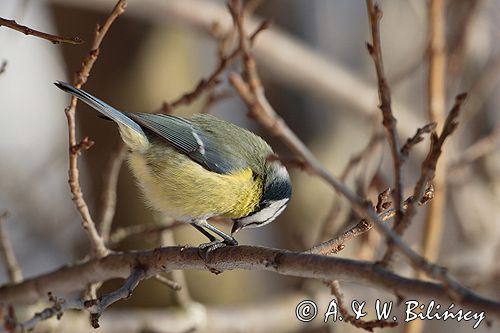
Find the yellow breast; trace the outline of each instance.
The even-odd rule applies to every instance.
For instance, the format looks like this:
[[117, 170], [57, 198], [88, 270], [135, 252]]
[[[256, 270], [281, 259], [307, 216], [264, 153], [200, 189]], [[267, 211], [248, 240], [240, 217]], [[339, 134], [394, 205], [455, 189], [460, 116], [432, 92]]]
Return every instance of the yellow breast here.
[[227, 175], [223, 175], [208, 171], [200, 165], [184, 155], [175, 151], [171, 148], [164, 146], [157, 150], [151, 150], [146, 154], [134, 152], [129, 155], [129, 164], [143, 191], [146, 201], [155, 209], [167, 213], [176, 218], [185, 219], [207, 218], [213, 216], [222, 216], [232, 218], [238, 218], [250, 214], [259, 204], [262, 194], [262, 180], [257, 177], [253, 178], [253, 171], [249, 168]]

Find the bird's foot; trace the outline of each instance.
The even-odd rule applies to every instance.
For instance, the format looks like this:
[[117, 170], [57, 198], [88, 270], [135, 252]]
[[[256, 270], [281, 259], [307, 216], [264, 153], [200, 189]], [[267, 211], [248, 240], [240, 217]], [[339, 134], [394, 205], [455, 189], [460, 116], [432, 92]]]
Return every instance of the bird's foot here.
[[207, 259], [208, 255], [215, 250], [221, 248], [228, 246], [234, 246], [239, 245], [237, 241], [233, 239], [233, 240], [230, 241], [226, 240], [215, 240], [208, 243], [204, 243], [199, 245], [198, 248], [198, 252], [201, 258], [206, 259]]

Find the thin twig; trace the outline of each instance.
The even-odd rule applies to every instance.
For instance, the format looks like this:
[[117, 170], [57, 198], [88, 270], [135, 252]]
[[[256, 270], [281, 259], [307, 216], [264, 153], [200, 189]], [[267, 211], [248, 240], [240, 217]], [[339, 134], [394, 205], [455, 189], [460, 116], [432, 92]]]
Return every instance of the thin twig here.
[[358, 328], [361, 328], [372, 333], [375, 328], [395, 327], [398, 326], [398, 322], [378, 319], [375, 320], [365, 321], [356, 317], [352, 315], [347, 311], [344, 296], [341, 291], [339, 282], [336, 280], [332, 281], [325, 281], [325, 284], [330, 287], [332, 293], [335, 297], [337, 299], [339, 311], [343, 319], [342, 320], [347, 322]]
[[[374, 148], [381, 144], [381, 142], [384, 138], [383, 133], [375, 132], [370, 139], [365, 147], [358, 153], [351, 157], [341, 173], [339, 180], [345, 182], [350, 173], [354, 171], [356, 166], [364, 159], [368, 158], [378, 150]], [[337, 198], [331, 205], [329, 210], [320, 227], [316, 241], [317, 242], [323, 241], [329, 238], [340, 214], [341, 208], [341, 201]]]
[[9, 277], [9, 281], [13, 283], [20, 283], [23, 279], [22, 272], [17, 260], [13, 249], [12, 244], [8, 236], [5, 226], [5, 221], [9, 214], [6, 212], [0, 214], [0, 257], [3, 261]]
[[159, 274], [158, 274], [154, 276], [155, 280], [166, 286], [171, 289], [175, 291], [179, 291], [183, 288], [182, 287], [180, 284], [173, 280], [167, 278]]
[[[414, 251], [390, 228], [381, 221], [370, 202], [356, 195], [341, 182], [327, 171], [304, 144], [276, 113], [265, 97], [264, 91], [256, 70], [255, 60], [250, 54], [248, 48], [248, 42], [243, 41], [247, 38], [244, 32], [241, 14], [236, 14], [241, 11], [231, 10], [233, 18], [237, 20], [237, 24], [243, 49], [245, 82], [241, 75], [234, 73], [230, 75], [230, 81], [249, 109], [249, 115], [253, 117], [271, 134], [282, 140], [284, 144], [307, 163], [311, 172], [322, 178], [334, 188], [345, 196], [351, 203], [353, 208], [360, 217], [373, 221], [376, 228], [392, 241], [395, 245], [416, 269], [424, 270], [429, 276], [441, 281], [448, 287], [450, 295], [459, 300], [462, 296], [462, 286], [447, 274], [446, 270], [441, 267], [431, 263]], [[238, 4], [235, 0], [230, 4]]]
[[[395, 230], [398, 234], [402, 234], [408, 227], [412, 218], [416, 213], [416, 203], [420, 201], [424, 194], [425, 189], [428, 183], [433, 180], [435, 173], [437, 163], [441, 155], [443, 145], [448, 136], [452, 134], [458, 125], [457, 119], [462, 105], [467, 95], [464, 93], [456, 96], [455, 104], [447, 117], [440, 135], [438, 136], [434, 131], [431, 135], [431, 145], [427, 156], [421, 166], [421, 174], [414, 188], [413, 194], [408, 204], [408, 208], [407, 208], [400, 225], [395, 228]], [[390, 245], [381, 262], [385, 264], [391, 259], [393, 250], [395, 249]]]
[[127, 299], [131, 296], [133, 291], [138, 285], [145, 277], [145, 272], [140, 268], [138, 267], [133, 269], [130, 275], [127, 279], [124, 285], [115, 291], [108, 294], [100, 297], [96, 300], [85, 301], [84, 305], [90, 313], [90, 321], [93, 328], [99, 328], [99, 318], [107, 307], [121, 299]]
[[127, 152], [125, 144], [120, 140], [110, 156], [108, 165], [104, 173], [104, 188], [101, 197], [101, 207], [99, 221], [99, 232], [105, 244], [108, 244], [110, 235], [111, 228], [116, 209], [117, 193], [116, 194], [119, 173]]
[[[241, 53], [242, 51], [241, 46], [237, 46], [232, 52], [227, 55], [223, 55], [223, 51], [219, 50], [219, 61], [218, 65], [212, 73], [205, 79], [201, 79], [193, 90], [184, 94], [178, 98], [171, 102], [163, 104], [161, 112], [166, 113], [171, 113], [176, 108], [182, 105], [189, 105], [203, 93], [207, 91], [211, 91], [215, 86], [219, 84], [221, 76], [224, 72]], [[261, 23], [253, 33], [251, 39], [252, 43], [258, 34], [269, 26], [269, 21], [261, 21]]]
[[[76, 139], [76, 134], [75, 113], [77, 102], [77, 98], [72, 95], [70, 103], [65, 112], [67, 118], [69, 138], [69, 183], [74, 203], [82, 218], [82, 226], [87, 233], [91, 244], [91, 249], [94, 255], [101, 257], [107, 254], [108, 250], [102, 238], [99, 234], [83, 196], [79, 179], [79, 173], [77, 160], [81, 149]], [[123, 13], [127, 4], [127, 0], [119, 0], [112, 11], [105, 23], [102, 27], [97, 27], [95, 34], [95, 38], [91, 46], [91, 50], [83, 63], [81, 68], [75, 75], [73, 82], [74, 87], [80, 88], [86, 82], [90, 72], [98, 56], [100, 46], [105, 36], [111, 25], [117, 17]]]
[[386, 128], [388, 141], [391, 149], [393, 163], [394, 181], [394, 197], [396, 212], [395, 226], [399, 224], [402, 218], [403, 202], [403, 183], [402, 166], [404, 162], [404, 157], [401, 153], [398, 131], [396, 125], [397, 121], [392, 112], [391, 99], [391, 94], [384, 71], [380, 35], [379, 26], [382, 15], [380, 8], [373, 4], [372, 0], [367, 0], [366, 2], [370, 24], [372, 37], [372, 44], [367, 43], [368, 50], [374, 62], [377, 76], [380, 104], [379, 108], [381, 109], [383, 118], [383, 126]]
[[407, 139], [406, 143], [405, 143], [401, 149], [401, 154], [404, 156], [408, 156], [410, 151], [414, 145], [418, 144], [420, 142], [424, 140], [423, 136], [424, 134], [434, 132], [436, 129], [436, 123], [433, 122], [426, 125], [420, 128], [418, 128], [416, 134], [412, 137]]
[[178, 221], [174, 221], [167, 224], [147, 224], [143, 223], [135, 224], [130, 226], [119, 228], [112, 232], [109, 238], [109, 243], [110, 247], [113, 247], [130, 237], [147, 236], [153, 234], [159, 234], [164, 231], [178, 227], [186, 224], [182, 222]]
[[[428, 91], [428, 109], [430, 121], [437, 123], [439, 128], [445, 127], [446, 109], [446, 14], [446, 0], [431, 0], [429, 4], [429, 29], [430, 27], [429, 46]], [[436, 261], [438, 257], [441, 243], [445, 220], [446, 192], [447, 158], [444, 154], [439, 158], [440, 167], [435, 169], [434, 184], [436, 192], [436, 198], [429, 206], [426, 212], [423, 237], [421, 244], [422, 253], [424, 257], [431, 261]]]
[[53, 43], [54, 44], [64, 43], [73, 44], [80, 44], [84, 41], [78, 37], [63, 37], [42, 32], [19, 24], [14, 20], [10, 20], [0, 17], [0, 27], [4, 26], [22, 33], [26, 35], [30, 35], [44, 39]]
[[80, 299], [66, 299], [55, 297], [52, 292], [48, 292], [49, 300], [53, 305], [39, 312], [35, 313], [33, 317], [25, 322], [16, 324], [12, 332], [25, 332], [33, 330], [40, 322], [55, 317], [59, 320], [65, 311], [70, 310], [87, 310], [90, 314], [90, 323], [95, 328], [99, 328], [99, 319], [103, 312], [112, 304], [122, 299], [128, 299], [131, 295], [133, 291], [141, 281], [145, 278], [145, 274], [143, 270], [139, 268], [134, 268], [122, 287], [108, 294], [103, 295], [97, 299], [88, 300]]
[[[169, 274], [172, 280], [168, 280], [174, 283], [177, 287], [176, 292], [174, 296], [178, 305], [187, 310], [194, 304], [194, 302], [191, 296], [190, 292], [184, 271], [180, 270], [170, 272]], [[161, 239], [160, 246], [172, 246], [175, 242], [173, 230], [164, 230], [161, 234]], [[165, 215], [163, 219], [167, 218]], [[195, 322], [195, 320], [192, 321]]]
[[[345, 247], [345, 243], [365, 233], [374, 227], [374, 223], [362, 219], [357, 224], [336, 237], [327, 241], [321, 243], [304, 252], [306, 253], [310, 253], [326, 255], [334, 254], [342, 251]], [[391, 202], [388, 201], [388, 189], [379, 194], [378, 202], [376, 206], [376, 210], [379, 215], [380, 221], [387, 221], [396, 215], [395, 209], [389, 209]], [[434, 198], [434, 189], [431, 184], [426, 190], [423, 196], [419, 202], [419, 205], [423, 205]], [[411, 196], [404, 201], [403, 208], [406, 210], [410, 201], [413, 200]]]

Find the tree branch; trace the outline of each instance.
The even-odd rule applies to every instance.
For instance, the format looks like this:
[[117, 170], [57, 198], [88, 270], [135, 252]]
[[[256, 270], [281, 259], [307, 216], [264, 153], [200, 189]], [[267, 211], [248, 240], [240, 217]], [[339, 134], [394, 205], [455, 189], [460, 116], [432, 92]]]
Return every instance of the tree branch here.
[[124, 143], [120, 140], [114, 150], [110, 155], [108, 165], [104, 173], [104, 188], [101, 195], [101, 205], [99, 221], [99, 232], [105, 244], [108, 245], [112, 223], [115, 213], [116, 208], [117, 192], [116, 194], [119, 174], [124, 160], [125, 160], [127, 149]]
[[83, 40], [78, 37], [63, 37], [42, 32], [19, 24], [14, 20], [10, 20], [0, 17], [0, 27], [4, 26], [22, 33], [26, 35], [30, 35], [44, 39], [53, 43], [54, 44], [64, 43], [71, 44], [82, 44]]
[[88, 300], [80, 299], [65, 299], [54, 296], [52, 292], [48, 292], [49, 300], [53, 305], [37, 313], [30, 319], [22, 323], [17, 323], [15, 318], [9, 318], [12, 326], [11, 333], [31, 331], [42, 321], [55, 317], [60, 319], [65, 311], [70, 310], [87, 310], [90, 314], [90, 322], [93, 328], [100, 328], [99, 319], [103, 312], [112, 304], [122, 299], [126, 299], [130, 297], [133, 291], [144, 277], [142, 269], [135, 267], [132, 271], [123, 286], [116, 290], [102, 296], [97, 299]]
[[22, 272], [17, 260], [11, 243], [6, 231], [5, 226], [5, 221], [9, 213], [5, 212], [0, 215], [0, 257], [4, 262], [5, 267], [7, 271], [10, 282], [15, 283], [20, 283], [23, 279]]
[[[367, 232], [372, 229], [374, 225], [372, 222], [362, 219], [354, 226], [334, 238], [321, 243], [304, 252], [309, 253], [327, 255], [337, 253], [344, 249], [347, 242]], [[388, 209], [391, 203], [387, 202], [384, 204], [380, 199], [384, 193], [383, 191], [379, 197], [379, 202], [377, 205], [377, 212], [379, 215], [380, 220], [384, 222], [390, 219], [396, 215], [395, 209]], [[433, 186], [429, 186], [425, 192], [418, 205], [422, 205], [426, 203], [434, 197], [434, 190]], [[413, 199], [410, 197], [405, 200], [403, 205], [403, 209], [407, 209], [409, 202]]]
[[[69, 183], [71, 192], [73, 195], [73, 201], [82, 218], [82, 225], [87, 234], [91, 244], [91, 249], [94, 255], [101, 257], [109, 253], [102, 238], [99, 234], [90, 213], [89, 209], [83, 196], [79, 179], [79, 173], [77, 161], [81, 148], [76, 139], [76, 134], [75, 113], [77, 102], [77, 98], [72, 95], [70, 104], [65, 111], [68, 125], [69, 143]], [[79, 89], [86, 82], [90, 72], [98, 56], [100, 46], [108, 30], [116, 18], [123, 13], [127, 4], [126, 0], [119, 0], [116, 4], [110, 15], [102, 27], [97, 27], [95, 34], [95, 38], [88, 56], [84, 61], [81, 68], [76, 74], [72, 84]]]
[[380, 36], [379, 25], [382, 13], [378, 5], [374, 5], [372, 0], [367, 0], [366, 3], [370, 23], [372, 38], [372, 44], [367, 43], [368, 50], [374, 62], [377, 76], [380, 104], [379, 108], [381, 109], [383, 118], [383, 125], [387, 131], [387, 136], [392, 155], [394, 179], [394, 194], [396, 214], [395, 221], [395, 225], [400, 224], [403, 214], [403, 183], [402, 166], [404, 162], [404, 156], [401, 151], [397, 126], [397, 121], [392, 112], [390, 89], [385, 76], [383, 62]]
[[[250, 54], [248, 48], [248, 42], [240, 41], [243, 43], [244, 71], [246, 81], [238, 74], [234, 73], [230, 75], [230, 82], [246, 104], [249, 110], [249, 115], [257, 120], [270, 134], [275, 136], [283, 142], [290, 150], [303, 159], [305, 164], [312, 173], [323, 179], [337, 191], [343, 194], [351, 203], [353, 208], [361, 218], [373, 221], [376, 229], [384, 234], [394, 244], [416, 269], [420, 269], [424, 271], [430, 276], [445, 283], [449, 287], [449, 291], [455, 298], [460, 299], [463, 287], [446, 273], [443, 268], [431, 263], [410, 248], [393, 230], [383, 223], [369, 201], [360, 197], [353, 192], [344, 184], [326, 170], [312, 153], [287, 125], [272, 107], [265, 96], [262, 84], [258, 75], [254, 58]], [[240, 21], [234, 22], [238, 28], [241, 40], [247, 38], [244, 32], [243, 16], [238, 8], [229, 9], [233, 11], [233, 18]], [[236, 0], [230, 3], [237, 4]]]
[[[6, 303], [18, 304], [27, 302], [32, 303], [44, 297], [50, 291], [55, 294], [68, 293], [79, 289], [86, 284], [118, 278], [128, 278], [135, 267], [140, 267], [144, 273], [143, 277], [148, 278], [160, 273], [179, 269], [214, 270], [221, 271], [239, 269], [247, 270], [268, 271], [283, 275], [326, 280], [339, 280], [375, 286], [405, 297], [430, 297], [437, 300], [451, 300], [447, 287], [441, 284], [406, 278], [393, 273], [376, 264], [360, 261], [302, 253], [262, 247], [247, 246], [221, 248], [211, 253], [206, 261], [200, 258], [198, 248], [168, 247], [129, 253], [115, 253], [99, 259], [95, 259], [65, 267], [47, 274], [26, 280], [18, 284], [0, 287], [0, 299]], [[457, 301], [465, 307], [480, 311], [486, 311], [488, 316], [500, 317], [500, 302], [484, 298], [463, 287], [462, 297]]]

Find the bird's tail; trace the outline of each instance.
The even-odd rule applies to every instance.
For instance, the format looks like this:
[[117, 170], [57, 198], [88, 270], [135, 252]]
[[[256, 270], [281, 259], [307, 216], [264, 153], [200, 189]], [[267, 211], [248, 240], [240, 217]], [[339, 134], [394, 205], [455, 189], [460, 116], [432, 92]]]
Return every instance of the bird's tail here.
[[56, 81], [54, 84], [63, 91], [73, 95], [104, 115], [114, 121], [119, 125], [122, 137], [127, 144], [131, 147], [137, 147], [146, 144], [148, 140], [142, 128], [134, 121], [125, 114], [83, 90], [72, 86], [62, 81]]

